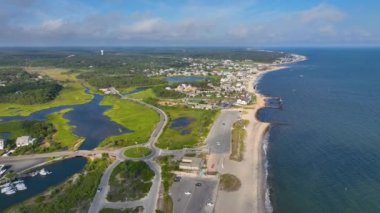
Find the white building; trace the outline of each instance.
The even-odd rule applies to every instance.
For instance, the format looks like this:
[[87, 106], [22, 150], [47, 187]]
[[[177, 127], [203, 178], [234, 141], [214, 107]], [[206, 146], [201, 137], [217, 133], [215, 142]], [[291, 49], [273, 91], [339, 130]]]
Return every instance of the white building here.
[[236, 101], [237, 106], [238, 105], [247, 105], [248, 104], [247, 101], [239, 99]]
[[30, 145], [34, 143], [35, 139], [34, 139], [30, 136], [20, 136], [22, 137], [18, 137], [16, 140], [16, 145], [17, 147], [21, 147]]
[[1, 150], [5, 149], [6, 145], [6, 143], [5, 139], [0, 139], [0, 150]]

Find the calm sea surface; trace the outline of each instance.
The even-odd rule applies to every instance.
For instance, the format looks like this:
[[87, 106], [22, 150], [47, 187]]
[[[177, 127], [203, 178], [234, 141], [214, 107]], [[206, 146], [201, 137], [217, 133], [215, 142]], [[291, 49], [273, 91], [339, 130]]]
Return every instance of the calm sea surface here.
[[348, 212], [380, 212], [380, 49], [294, 49], [285, 51], [306, 55], [310, 60], [289, 66], [291, 68], [265, 75], [258, 86], [259, 90], [265, 95], [283, 98], [283, 110], [267, 109], [261, 110], [259, 115], [262, 120], [273, 123], [269, 138], [268, 160], [269, 164], [269, 183], [271, 194], [271, 201], [275, 212], [293, 213]]

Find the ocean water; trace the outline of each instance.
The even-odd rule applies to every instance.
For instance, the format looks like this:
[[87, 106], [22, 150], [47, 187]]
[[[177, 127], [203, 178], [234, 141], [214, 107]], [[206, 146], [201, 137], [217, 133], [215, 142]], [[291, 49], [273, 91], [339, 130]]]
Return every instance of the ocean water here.
[[260, 119], [274, 124], [270, 130], [267, 157], [269, 165], [268, 183], [270, 188], [270, 197], [274, 212], [288, 213], [367, 212], [380, 212], [380, 49], [351, 49], [344, 49], [288, 49], [283, 51], [298, 53], [307, 56], [309, 60], [291, 66], [287, 69], [266, 74], [259, 83], [258, 88], [260, 92], [268, 96], [282, 97], [283, 103], [282, 109], [264, 109], [259, 112]]

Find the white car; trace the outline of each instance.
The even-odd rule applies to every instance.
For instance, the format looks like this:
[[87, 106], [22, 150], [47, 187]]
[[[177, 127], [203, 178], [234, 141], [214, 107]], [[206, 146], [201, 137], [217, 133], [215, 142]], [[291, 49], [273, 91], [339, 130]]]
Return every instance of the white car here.
[[187, 195], [191, 195], [191, 192], [186, 192], [183, 194]]
[[220, 146], [220, 142], [219, 141], [215, 143], [218, 144], [216, 145]]
[[208, 201], [207, 206], [210, 206], [211, 207], [215, 205], [211, 202], [209, 202]]

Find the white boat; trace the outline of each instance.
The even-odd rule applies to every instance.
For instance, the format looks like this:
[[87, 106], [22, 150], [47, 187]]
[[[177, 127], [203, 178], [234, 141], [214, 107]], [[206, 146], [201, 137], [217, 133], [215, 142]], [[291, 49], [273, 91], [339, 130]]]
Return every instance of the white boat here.
[[6, 187], [1, 188], [1, 193], [6, 193], [8, 191], [13, 189], [13, 186], [11, 185]]
[[17, 184], [25, 182], [22, 180], [17, 180], [17, 181], [12, 182], [12, 184]]
[[15, 185], [15, 186], [18, 191], [26, 190], [27, 188], [25, 184], [23, 183], [19, 183]]
[[39, 171], [34, 171], [36, 172], [32, 172], [31, 175], [30, 173], [31, 177], [33, 177], [39, 174]]
[[16, 191], [16, 190], [12, 188], [12, 189], [9, 190], [4, 193], [7, 195], [11, 195], [17, 192]]
[[44, 168], [40, 170], [39, 174], [43, 176], [45, 176], [49, 174], [50, 174], [52, 173], [48, 171], [47, 172]]

